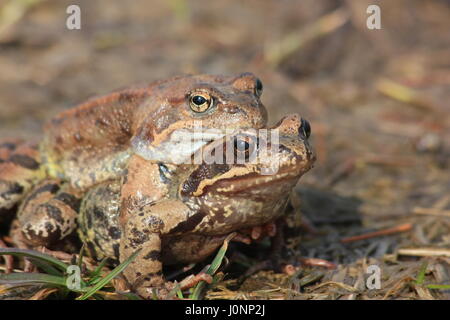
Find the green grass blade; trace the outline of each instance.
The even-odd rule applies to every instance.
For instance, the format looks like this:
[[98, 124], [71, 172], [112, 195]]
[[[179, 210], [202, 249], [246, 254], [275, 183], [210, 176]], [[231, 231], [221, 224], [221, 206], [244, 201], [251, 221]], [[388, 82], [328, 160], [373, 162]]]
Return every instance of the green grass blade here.
[[143, 299], [136, 294], [129, 292], [117, 292], [117, 294], [126, 298], [129, 300], [141, 300]]
[[65, 274], [60, 270], [59, 270], [52, 265], [48, 263], [41, 260], [35, 259], [30, 258], [30, 261], [37, 267], [43, 271], [47, 274], [57, 276], [62, 276]]
[[184, 297], [182, 292], [179, 288], [177, 291], [177, 295], [179, 299], [184, 299]]
[[56, 267], [62, 271], [65, 272], [68, 266], [68, 265], [61, 261], [47, 254], [32, 250], [23, 249], [15, 248], [0, 248], [0, 255], [11, 255], [21, 257], [26, 257], [41, 261], [52, 265]]
[[105, 258], [105, 260], [104, 258], [96, 268], [90, 275], [91, 278], [95, 278], [99, 276], [102, 269], [106, 264], [107, 262], [107, 258]]
[[431, 285], [426, 285], [426, 288], [431, 289], [446, 290], [450, 290], [450, 285], [445, 285], [429, 284]]
[[109, 283], [109, 282], [126, 268], [136, 257], [141, 250], [141, 248], [134, 253], [125, 261], [118, 266], [109, 273], [101, 280], [87, 291], [85, 294], [80, 297], [77, 298], [77, 300], [85, 300], [94, 294], [104, 286]]
[[0, 274], [0, 285], [26, 285], [45, 284], [45, 285], [65, 287], [66, 285], [66, 281], [65, 277], [59, 276], [50, 275], [41, 273], [12, 273], [10, 274]]
[[428, 262], [426, 261], [424, 261], [421, 266], [416, 280], [416, 284], [418, 285], [422, 285], [424, 283], [426, 272], [428, 266]]
[[[225, 240], [222, 246], [215, 257], [213, 261], [205, 273], [210, 275], [213, 276], [217, 271], [222, 263], [222, 261], [228, 248], [228, 244], [231, 239], [235, 236], [235, 233], [231, 233]], [[190, 296], [189, 298], [194, 300], [198, 300], [203, 290], [206, 285], [206, 281], [200, 281], [196, 286], [193, 292]]]

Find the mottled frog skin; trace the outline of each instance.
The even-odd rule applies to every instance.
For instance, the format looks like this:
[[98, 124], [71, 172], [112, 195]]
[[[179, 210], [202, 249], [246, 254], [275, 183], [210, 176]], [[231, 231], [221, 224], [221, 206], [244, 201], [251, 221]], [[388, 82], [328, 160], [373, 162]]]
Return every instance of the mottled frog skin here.
[[[165, 281], [162, 272], [162, 264], [184, 263], [200, 261], [204, 259], [220, 246], [226, 236], [235, 231], [265, 224], [278, 218], [283, 214], [291, 191], [302, 175], [312, 167], [315, 157], [308, 142], [310, 131], [309, 123], [297, 115], [291, 115], [282, 119], [276, 127], [280, 135], [278, 142], [269, 135], [267, 139], [249, 130], [243, 130], [215, 141], [202, 148], [203, 153], [221, 149], [225, 150], [226, 146], [234, 146], [233, 153], [235, 157], [244, 153], [244, 157], [255, 155], [254, 162], [238, 163], [211, 163], [204, 161], [200, 164], [182, 165], [172, 168], [160, 163], [159, 178], [168, 190], [167, 195], [161, 200], [150, 203], [136, 202], [132, 204], [135, 214], [129, 216], [123, 224], [120, 223], [120, 182], [116, 181], [98, 185], [90, 190], [82, 202], [79, 220], [79, 233], [92, 255], [100, 259], [108, 257], [114, 260], [123, 261], [138, 249], [142, 249], [137, 257], [123, 272], [132, 289], [145, 298], [151, 298], [152, 290], [156, 288], [163, 292], [169, 290], [173, 285]], [[277, 172], [269, 175], [261, 173], [275, 163], [279, 163]], [[261, 150], [267, 144], [266, 153]]]
[[[106, 181], [126, 176], [126, 181], [121, 187], [122, 203], [138, 201], [152, 189], [151, 199], [156, 200], [163, 198], [166, 191], [153, 177], [159, 176], [159, 164], [163, 159], [170, 166], [170, 159], [164, 158], [168, 151], [174, 149], [169, 140], [175, 132], [190, 131], [200, 120], [202, 127], [219, 129], [232, 128], [260, 128], [266, 124], [267, 112], [260, 100], [263, 85], [252, 73], [244, 73], [236, 76], [223, 76], [203, 75], [181, 76], [155, 82], [145, 86], [120, 90], [105, 96], [96, 98], [61, 113], [45, 125], [43, 141], [38, 145], [16, 140], [0, 142], [0, 209], [8, 209], [19, 203], [18, 219], [24, 242], [31, 246], [49, 245], [73, 232], [76, 227], [76, 218], [83, 193], [91, 187]], [[201, 141], [193, 148], [176, 148], [176, 156], [189, 158], [194, 151], [210, 141]], [[123, 209], [123, 222], [130, 212]]]

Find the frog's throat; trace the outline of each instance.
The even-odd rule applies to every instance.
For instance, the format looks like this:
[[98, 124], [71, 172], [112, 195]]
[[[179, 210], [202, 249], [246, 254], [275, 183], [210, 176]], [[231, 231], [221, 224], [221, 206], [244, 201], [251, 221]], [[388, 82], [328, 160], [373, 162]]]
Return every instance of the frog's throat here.
[[149, 142], [137, 137], [133, 138], [131, 142], [133, 152], [145, 159], [151, 161], [178, 164], [189, 164], [192, 162], [191, 157], [195, 152], [210, 142], [225, 136], [225, 132], [222, 130], [209, 130], [204, 132], [200, 132], [185, 130], [176, 130], [171, 134], [170, 139], [155, 146], [149, 144]]

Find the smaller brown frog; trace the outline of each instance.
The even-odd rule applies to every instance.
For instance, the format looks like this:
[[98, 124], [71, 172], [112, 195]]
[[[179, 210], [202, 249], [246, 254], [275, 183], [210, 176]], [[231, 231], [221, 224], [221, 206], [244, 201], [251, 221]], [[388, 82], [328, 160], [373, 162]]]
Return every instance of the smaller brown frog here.
[[[119, 222], [120, 194], [120, 181], [102, 184], [91, 189], [82, 202], [79, 220], [79, 234], [88, 247], [92, 255], [101, 258], [108, 257], [114, 260], [123, 261], [139, 249], [141, 250], [137, 257], [123, 273], [133, 289], [144, 298], [151, 298], [153, 289], [158, 289], [163, 297], [174, 285], [165, 281], [162, 271], [163, 264], [196, 262], [204, 259], [220, 246], [226, 236], [235, 231], [262, 225], [275, 220], [283, 214], [291, 191], [301, 176], [311, 168], [315, 159], [308, 141], [310, 130], [309, 123], [295, 114], [284, 118], [273, 129], [279, 134], [278, 139], [270, 134], [266, 137], [250, 130], [242, 130], [213, 142], [201, 149], [203, 163], [181, 165], [172, 170], [163, 164], [159, 163], [160, 179], [167, 182], [168, 194], [164, 199], [150, 203], [132, 203], [135, 214], [130, 214], [123, 227]], [[205, 154], [215, 157], [215, 162], [206, 161]], [[231, 147], [232, 163], [226, 159]]]

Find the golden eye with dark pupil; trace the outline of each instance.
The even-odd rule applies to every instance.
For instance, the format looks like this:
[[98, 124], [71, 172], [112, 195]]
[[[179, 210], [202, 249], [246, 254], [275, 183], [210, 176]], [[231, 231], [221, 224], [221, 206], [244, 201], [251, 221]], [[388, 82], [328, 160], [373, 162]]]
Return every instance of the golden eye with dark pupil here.
[[208, 94], [204, 93], [196, 93], [191, 96], [189, 101], [190, 103], [190, 107], [194, 112], [198, 112], [199, 113], [204, 112], [210, 108], [212, 104], [212, 99]]

